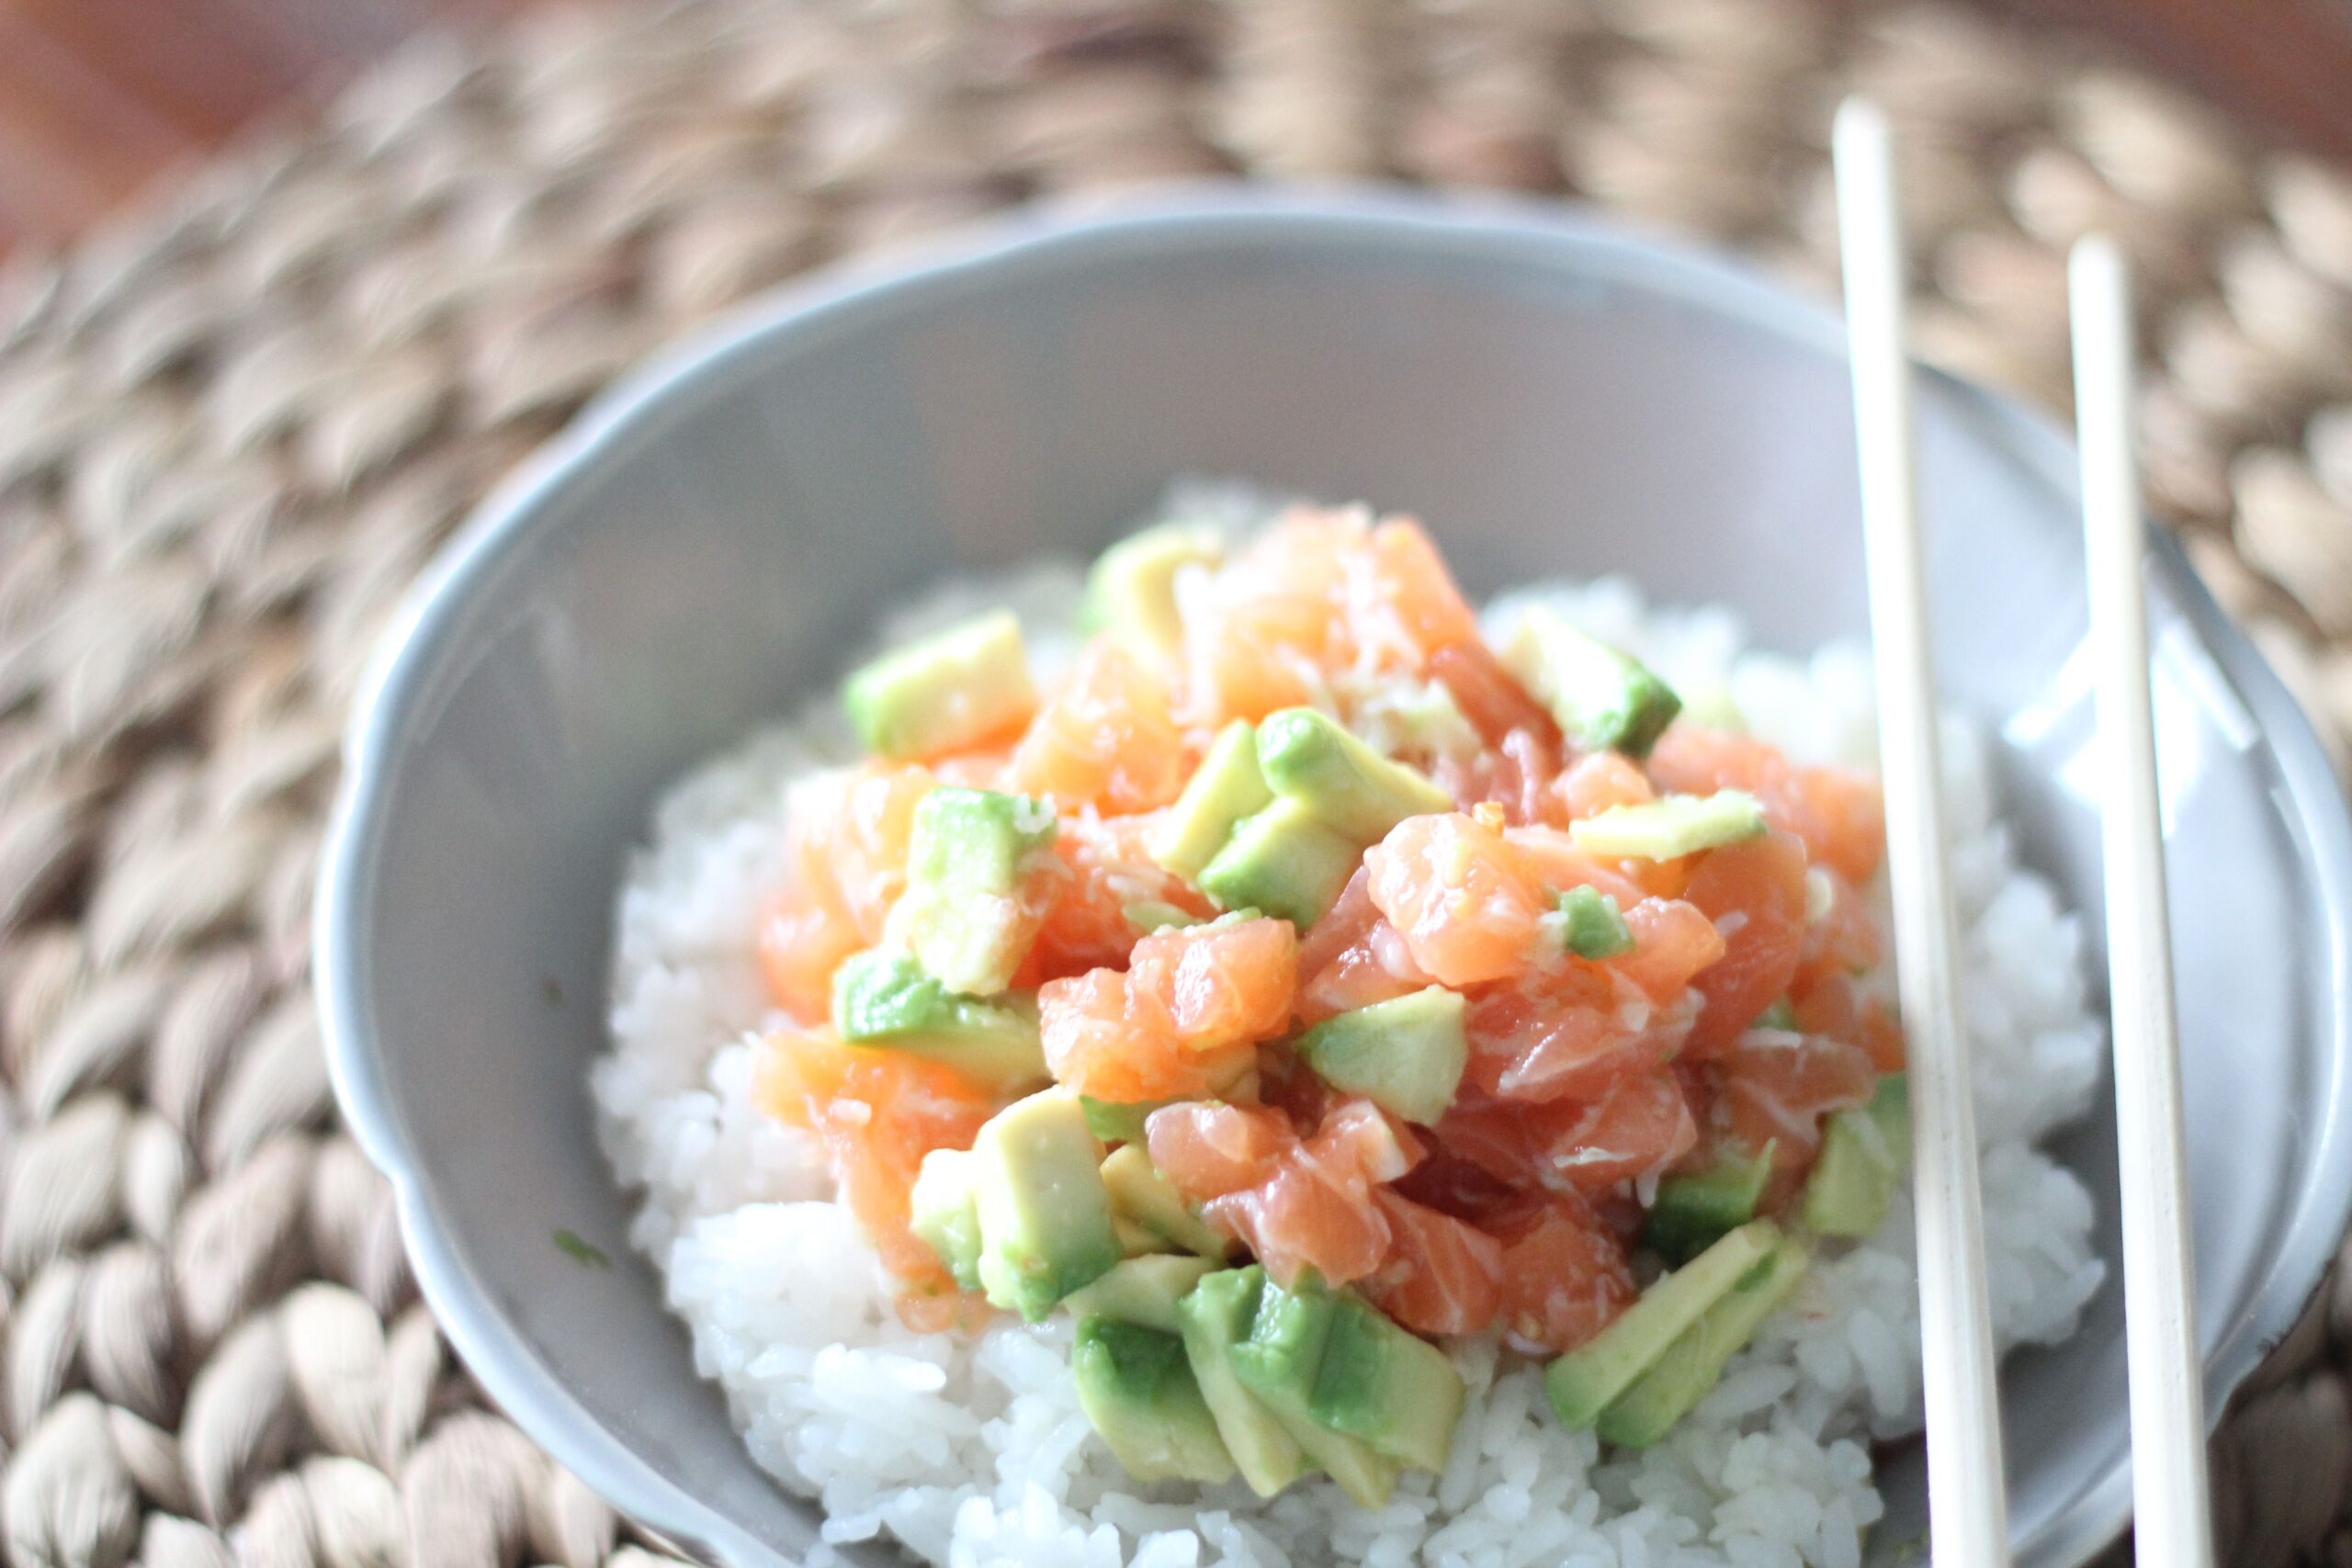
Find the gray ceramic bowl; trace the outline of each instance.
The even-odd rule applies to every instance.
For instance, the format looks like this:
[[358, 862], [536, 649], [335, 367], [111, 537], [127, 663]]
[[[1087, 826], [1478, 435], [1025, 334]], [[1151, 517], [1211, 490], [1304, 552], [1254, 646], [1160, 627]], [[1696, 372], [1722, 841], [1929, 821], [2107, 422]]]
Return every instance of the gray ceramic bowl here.
[[[561, 1461], [629, 1514], [729, 1568], [797, 1561], [812, 1537], [813, 1511], [753, 1469], [624, 1237], [625, 1210], [595, 1150], [582, 1074], [601, 1040], [611, 888], [656, 791], [696, 758], [833, 678], [880, 608], [939, 575], [1046, 551], [1089, 552], [1175, 474], [1231, 475], [1421, 513], [1478, 592], [1543, 573], [1629, 571], [1664, 599], [1732, 602], [1766, 642], [1796, 649], [1864, 629], [1848, 393], [1835, 319], [1738, 268], [1552, 208], [1212, 192], [1106, 219], [1022, 221], [885, 273], [829, 278], [768, 299], [628, 380], [492, 501], [429, 579], [380, 666], [354, 737], [320, 905], [320, 978], [336, 1084], [356, 1135], [392, 1179], [425, 1294], [485, 1388]], [[2208, 1397], [2215, 1411], [2299, 1314], [2344, 1232], [2352, 1189], [2346, 966], [2352, 834], [2314, 740], [2278, 684], [2165, 546], [2154, 553], [2155, 669], [2186, 1041]], [[2098, 908], [2096, 807], [2086, 795], [2082, 583], [2069, 446], [2045, 423], [1978, 390], [1931, 378], [1920, 398], [1942, 674], [1953, 698], [1998, 727], [2000, 775], [2028, 856], [2083, 910]], [[2129, 1501], [2120, 1306], [2110, 1287], [2069, 1346], [2012, 1362], [2006, 1387], [2018, 1553], [2030, 1568], [2078, 1564], [2122, 1527]], [[2112, 1128], [2095, 1120], [2063, 1148], [2113, 1213]], [[1922, 1487], [1917, 1457], [1892, 1464], [1886, 1542], [1917, 1536]], [[614, 1255], [609, 1272], [586, 1272], [549, 1242], [562, 1226]]]

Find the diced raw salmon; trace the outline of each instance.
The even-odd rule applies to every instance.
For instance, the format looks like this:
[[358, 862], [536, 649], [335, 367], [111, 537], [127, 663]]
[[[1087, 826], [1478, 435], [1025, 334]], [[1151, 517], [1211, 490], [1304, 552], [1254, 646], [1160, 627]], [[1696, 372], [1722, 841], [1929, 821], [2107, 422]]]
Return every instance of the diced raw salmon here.
[[1402, 1325], [1429, 1336], [1478, 1333], [1491, 1325], [1501, 1306], [1505, 1248], [1500, 1242], [1462, 1220], [1407, 1199], [1391, 1189], [1381, 1189], [1373, 1195], [1393, 1235], [1388, 1258], [1361, 1285], [1367, 1298]]
[[1248, 1048], [1204, 1051], [1188, 1048], [1168, 1026], [1163, 1010], [1148, 1004], [1140, 1010], [1131, 1004], [1126, 975], [1099, 968], [1078, 976], [1046, 982], [1038, 991], [1041, 1034], [1047, 1066], [1057, 1081], [1079, 1093], [1115, 1103], [1136, 1103], [1204, 1095], [1237, 1071], [1236, 1055], [1247, 1056]]
[[1875, 1089], [1877, 1072], [1863, 1047], [1818, 1035], [1758, 1031], [1743, 1035], [1728, 1052], [1702, 1071], [1713, 1085], [1710, 1134], [1748, 1150], [1774, 1149], [1773, 1168], [1763, 1201], [1768, 1211], [1780, 1212], [1795, 1194], [1819, 1150], [1822, 1120], [1829, 1111], [1866, 1103]]
[[1711, 919], [1725, 943], [1724, 956], [1698, 974], [1694, 983], [1705, 999], [1687, 1047], [1695, 1056], [1712, 1055], [1724, 1050], [1768, 1008], [1788, 992], [1806, 935], [1806, 850], [1801, 841], [1786, 832], [1771, 831], [1759, 838], [1702, 854], [1684, 896]]
[[1513, 677], [1484, 642], [1474, 637], [1436, 649], [1429, 658], [1429, 672], [1446, 687], [1457, 706], [1489, 746], [1500, 747], [1510, 733], [1521, 730], [1557, 755], [1561, 743], [1561, 734], [1547, 710]]
[[1170, 712], [1167, 693], [1158, 675], [1107, 637], [1088, 645], [1069, 682], [1042, 706], [1013, 752], [1012, 777], [1020, 791], [1052, 797], [1062, 809], [1088, 804], [1109, 815], [1152, 810], [1173, 801], [1184, 783], [1184, 738]]
[[1541, 946], [1539, 921], [1550, 901], [1526, 874], [1524, 859], [1493, 829], [1466, 814], [1443, 814], [1407, 818], [1365, 854], [1371, 898], [1404, 939], [1414, 963], [1442, 984], [1460, 987], [1509, 978], [1528, 967]]
[[1727, 787], [1744, 790], [1758, 798], [1770, 823], [1804, 839], [1814, 859], [1831, 867], [1857, 886], [1868, 885], [1882, 861], [1884, 844], [1883, 804], [1878, 783], [1865, 774], [1833, 767], [1798, 767], [1761, 739], [1677, 722], [1660, 738], [1646, 762], [1655, 784], [1668, 792], [1704, 794]]
[[1523, 1227], [1506, 1238], [1501, 1261], [1501, 1314], [1509, 1334], [1521, 1347], [1558, 1353], [1572, 1351], [1604, 1330], [1638, 1294], [1621, 1242], [1583, 1200], [1573, 1193], [1560, 1193]]
[[1372, 900], [1369, 872], [1361, 865], [1350, 879], [1334, 907], [1316, 922], [1301, 944], [1297, 967], [1301, 981], [1296, 1009], [1301, 1021], [1306, 1024], [1425, 988], [1436, 982], [1413, 961], [1408, 946]]
[[1184, 1047], [1201, 1053], [1269, 1040], [1287, 1031], [1297, 987], [1299, 943], [1288, 920], [1259, 918], [1167, 930], [1144, 939], [1135, 945], [1125, 987], [1129, 1012], [1164, 1030]]

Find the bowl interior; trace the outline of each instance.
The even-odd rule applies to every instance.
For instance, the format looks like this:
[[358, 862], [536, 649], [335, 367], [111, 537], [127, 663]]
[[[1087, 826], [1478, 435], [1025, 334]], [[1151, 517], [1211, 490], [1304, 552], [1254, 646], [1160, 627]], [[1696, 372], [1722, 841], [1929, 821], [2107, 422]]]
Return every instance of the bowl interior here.
[[[1044, 551], [1091, 551], [1177, 474], [1232, 475], [1424, 514], [1476, 593], [1543, 574], [1629, 572], [1660, 600], [1734, 603], [1763, 642], [1797, 649], [1864, 629], [1851, 437], [1839, 341], [1827, 316], [1730, 268], [1555, 214], [1363, 197], [1278, 205], [1231, 198], [1003, 236], [904, 276], [792, 295], [643, 375], [496, 502], [436, 581], [374, 696], [334, 855], [321, 946], [338, 1078], [360, 1134], [397, 1178], [428, 1292], [489, 1389], [581, 1475], [651, 1524], [737, 1565], [799, 1556], [812, 1515], [752, 1468], [625, 1237], [627, 1216], [594, 1146], [582, 1073], [601, 1044], [610, 891], [656, 791], [697, 758], [831, 679], [883, 607], [939, 575]], [[2155, 562], [2156, 684], [2191, 1121], [2202, 1324], [2215, 1408], [2313, 1287], [2345, 1218], [2344, 822], [2301, 721], [2168, 552]], [[1941, 675], [1953, 699], [1997, 728], [2000, 777], [2027, 855], [2098, 928], [2096, 788], [2087, 770], [2082, 583], [2067, 448], [2043, 425], [1981, 394], [1930, 379], [1921, 397]], [[2127, 1504], [2120, 1309], [2111, 1283], [2069, 1345], [2014, 1360], [2006, 1382], [2014, 1516], [2023, 1562], [2075, 1563], [2112, 1533]], [[2099, 1197], [2112, 1263], [2112, 1131], [2102, 1111], [2064, 1145]], [[1895, 1459], [1882, 1557], [1920, 1529], [1918, 1461]], [[560, 1227], [604, 1248], [615, 1266], [587, 1271], [549, 1241]]]

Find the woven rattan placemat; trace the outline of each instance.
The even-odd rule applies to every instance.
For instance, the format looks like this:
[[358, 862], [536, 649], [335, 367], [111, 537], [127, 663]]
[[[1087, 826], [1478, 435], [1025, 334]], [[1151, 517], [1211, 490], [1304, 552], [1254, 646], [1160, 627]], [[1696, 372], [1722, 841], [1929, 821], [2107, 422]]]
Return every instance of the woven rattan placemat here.
[[[2257, 152], [2194, 107], [2092, 58], [1908, 6], [1835, 20], [1793, 0], [705, 1], [673, 7], [546, 13], [484, 46], [416, 45], [304, 130], [198, 171], [161, 202], [55, 266], [18, 265], [0, 286], [0, 1192], [5, 1546], [13, 1563], [455, 1567], [654, 1562], [602, 1505], [483, 1405], [413, 1298], [383, 1185], [334, 1125], [308, 993], [306, 921], [322, 817], [356, 667], [419, 563], [482, 490], [617, 369], [720, 305], [809, 265], [1017, 200], [1176, 175], [1377, 176], [1577, 192], [1653, 222], [1732, 243], [1826, 285], [1826, 119], [1843, 85], [1874, 85], [1908, 132], [1927, 345], [1945, 361], [2055, 402], [2064, 393], [2062, 247], [2090, 222], [2120, 228], [2143, 264], [2154, 362], [2145, 419], [2156, 496], [2226, 604], [2251, 626], [2342, 754], [2352, 722], [2352, 179]], [[2222, 1445], [2225, 1562], [2349, 1562], [2351, 1296], [2337, 1295], [2275, 1358]]]

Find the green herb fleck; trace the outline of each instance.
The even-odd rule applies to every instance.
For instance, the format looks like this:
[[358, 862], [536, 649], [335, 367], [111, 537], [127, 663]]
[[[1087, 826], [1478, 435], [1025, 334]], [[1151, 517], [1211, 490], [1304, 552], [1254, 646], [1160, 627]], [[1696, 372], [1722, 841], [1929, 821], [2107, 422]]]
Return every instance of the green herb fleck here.
[[559, 1228], [552, 1233], [553, 1245], [582, 1267], [603, 1269], [611, 1268], [611, 1258], [604, 1250], [568, 1229]]

